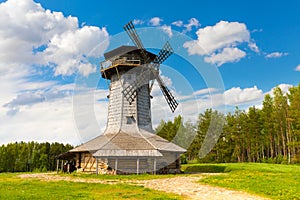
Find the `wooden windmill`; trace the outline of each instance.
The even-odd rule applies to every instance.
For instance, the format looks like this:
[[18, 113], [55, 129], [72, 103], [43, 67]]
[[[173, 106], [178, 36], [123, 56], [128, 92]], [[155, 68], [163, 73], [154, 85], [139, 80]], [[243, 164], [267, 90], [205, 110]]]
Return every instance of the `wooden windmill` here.
[[163, 94], [172, 112], [177, 108], [178, 104], [174, 97], [163, 81], [159, 74], [159, 66], [174, 52], [168, 41], [163, 47], [157, 55], [146, 51], [131, 21], [123, 27], [135, 45], [136, 46], [121, 46], [104, 54], [105, 60], [101, 64], [101, 74], [103, 78], [109, 80], [109, 100], [107, 126], [103, 134], [69, 151], [68, 154], [72, 154], [76, 159], [76, 166], [79, 171], [94, 171], [97, 173], [119, 173], [172, 172], [180, 172], [180, 163], [179, 156], [186, 150], [156, 135], [152, 127], [151, 118], [151, 97], [150, 93], [152, 89], [154, 81], [157, 80]]

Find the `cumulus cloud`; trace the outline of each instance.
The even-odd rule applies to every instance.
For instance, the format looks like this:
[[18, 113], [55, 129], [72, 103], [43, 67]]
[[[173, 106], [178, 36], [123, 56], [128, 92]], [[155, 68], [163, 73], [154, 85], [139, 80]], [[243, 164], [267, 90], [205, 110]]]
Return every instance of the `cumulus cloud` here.
[[257, 53], [261, 52], [260, 51], [257, 45], [255, 44], [257, 43], [252, 42], [251, 41], [248, 45], [251, 50]]
[[39, 103], [46, 101], [54, 101], [52, 100], [63, 98], [72, 94], [72, 91], [68, 90], [62, 90], [52, 89], [49, 91], [37, 90], [27, 91], [23, 93], [17, 95], [14, 99], [7, 103], [2, 106], [10, 108], [13, 109], [15, 109], [21, 106], [30, 106], [34, 104]]
[[[56, 12], [44, 9], [39, 3], [36, 3], [32, 0], [9, 0], [0, 4], [0, 72], [1, 76], [0, 83], [1, 96], [0, 101], [0, 143], [3, 143], [23, 140], [72, 142], [74, 145], [79, 143], [76, 137], [77, 131], [74, 124], [72, 102], [71, 96], [74, 85], [66, 83], [63, 76], [79, 73], [86, 76], [95, 71], [95, 66], [88, 62], [89, 57], [100, 57], [108, 45], [107, 40], [109, 36], [105, 28], [101, 28], [93, 26], [80, 26], [77, 17], [65, 16], [60, 12]], [[52, 76], [63, 75], [60, 77], [54, 77]]]
[[172, 22], [172, 25], [179, 27], [182, 27], [183, 25], [183, 21], [182, 20], [179, 20]]
[[[290, 84], [288, 84], [283, 83], [276, 86], [279, 87], [281, 89], [284, 94], [289, 92], [289, 89], [294, 86]], [[273, 96], [274, 90], [276, 87], [273, 88], [268, 92], [265, 94], [271, 94], [269, 95]]]
[[[55, 86], [53, 91], [39, 91], [30, 93], [28, 92], [18, 96], [17, 98], [10, 102], [5, 106], [0, 107], [0, 144], [16, 141], [30, 141], [67, 142], [75, 145], [84, 142], [97, 136], [103, 132], [106, 124], [107, 111], [106, 90], [92, 90], [89, 88], [80, 88], [79, 92], [73, 95], [69, 90], [73, 88], [73, 85], [65, 85], [61, 86]], [[80, 100], [80, 103], [74, 105], [74, 98]], [[78, 121], [73, 121], [75, 116]], [[83, 123], [76, 123], [80, 121]]]
[[71, 32], [66, 32], [60, 35], [55, 35], [52, 39], [47, 48], [42, 52], [38, 53], [38, 55], [41, 55], [46, 65], [55, 64], [55, 75], [70, 75], [75, 72], [79, 72], [86, 76], [91, 73], [95, 71], [95, 67], [91, 64], [90, 64], [86, 58], [86, 56], [92, 57], [96, 57], [102, 54], [108, 45], [101, 46], [103, 45], [96, 46], [104, 39], [108, 38], [108, 34], [105, 29], [105, 28], [101, 30], [97, 27], [92, 27], [86, 26], [80, 29], [77, 29]]
[[174, 36], [173, 35], [173, 33], [171, 27], [171, 26], [164, 25], [160, 27], [162, 28], [161, 29], [170, 37]]
[[300, 63], [295, 69], [295, 71], [300, 71]]
[[43, 64], [48, 65], [50, 62], [55, 71], [55, 75], [69, 75], [73, 73], [80, 72], [86, 75], [94, 70], [95, 66], [88, 65], [86, 56], [92, 56], [96, 57], [102, 55], [108, 44], [102, 45], [102, 49], [96, 46], [108, 38], [108, 34], [105, 28], [101, 29], [97, 27], [87, 26], [80, 28], [76, 17], [66, 17], [60, 12], [54, 12], [49, 10], [45, 10], [41, 5], [31, 0], [9, 0], [0, 4], [0, 53], [1, 63], [9, 64], [14, 63], [21, 64]]
[[262, 90], [257, 88], [257, 86], [255, 86], [251, 88], [246, 88], [242, 89], [239, 87], [234, 87], [230, 89], [225, 91], [224, 96], [225, 94], [225, 100], [227, 105], [237, 105], [255, 101], [263, 99], [264, 95]]
[[189, 24], [182, 25], [186, 28], [184, 32], [188, 32], [192, 30], [193, 27], [198, 28], [200, 25], [199, 21], [195, 18], [191, 18], [188, 23]]
[[[250, 32], [244, 23], [234, 22], [221, 21], [213, 26], [208, 26], [201, 28], [196, 32], [197, 36], [197, 40], [189, 41], [183, 44], [184, 48], [187, 48], [189, 54], [194, 55], [208, 55], [205, 60], [206, 62], [213, 63], [217, 63], [219, 66], [227, 62], [232, 62], [239, 61], [241, 58], [246, 56], [246, 53], [238, 48], [238, 45], [245, 43], [247, 43], [250, 49], [258, 53], [259, 49], [255, 43], [251, 40], [250, 36]], [[226, 54], [231, 56], [228, 58], [224, 55]], [[237, 53], [237, 55], [233, 55], [233, 53]]]
[[153, 26], [160, 26], [160, 25], [163, 20], [161, 18], [157, 17], [154, 17], [150, 19], [149, 23]]
[[246, 56], [246, 53], [243, 51], [235, 47], [234, 48], [230, 48], [226, 47], [221, 52], [216, 54], [214, 53], [209, 56], [204, 58], [205, 62], [215, 64], [218, 66], [220, 66], [225, 63], [232, 62], [237, 62], [242, 58]]
[[273, 52], [268, 54], [264, 57], [269, 58], [279, 58], [285, 56], [287, 56], [289, 54], [285, 52]]
[[184, 27], [185, 29], [184, 28], [183, 33], [189, 32], [193, 29], [191, 28], [197, 28], [201, 26], [201, 25], [197, 19], [195, 18], [190, 18], [188, 22], [189, 23], [183, 24], [185, 23], [181, 20], [178, 20], [171, 23], [173, 25], [179, 27]]
[[[244, 42], [248, 42], [250, 38], [250, 35], [245, 24], [237, 22], [220, 21], [214, 26], [207, 26], [198, 30], [196, 33], [199, 38], [195, 41], [186, 42], [184, 45], [185, 48], [187, 48], [190, 54], [196, 54], [203, 55], [212, 53], [215, 51], [224, 47], [228, 47], [235, 46], [240, 43]], [[197, 45], [190, 45], [196, 42], [196, 43], [203, 48], [199, 48]]]
[[144, 21], [139, 19], [134, 19], [133, 22], [134, 25], [140, 25], [144, 24]]

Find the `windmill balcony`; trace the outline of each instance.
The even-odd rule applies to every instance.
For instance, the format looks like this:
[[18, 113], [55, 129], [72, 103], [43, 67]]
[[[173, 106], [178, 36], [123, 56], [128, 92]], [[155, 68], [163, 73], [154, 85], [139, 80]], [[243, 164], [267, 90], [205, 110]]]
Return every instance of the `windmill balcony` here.
[[119, 65], [136, 66], [142, 65], [140, 64], [142, 63], [141, 59], [132, 57], [133, 58], [123, 57], [122, 58], [118, 58], [112, 61], [104, 62], [106, 63], [101, 63], [101, 71], [111, 67], [115, 67]]

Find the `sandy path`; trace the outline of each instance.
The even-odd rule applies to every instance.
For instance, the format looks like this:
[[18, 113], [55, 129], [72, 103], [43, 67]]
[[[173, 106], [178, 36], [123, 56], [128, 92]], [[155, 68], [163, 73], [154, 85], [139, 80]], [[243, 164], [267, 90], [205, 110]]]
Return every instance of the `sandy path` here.
[[212, 200], [260, 200], [267, 199], [261, 197], [249, 194], [245, 192], [230, 190], [223, 188], [204, 185], [197, 182], [205, 176], [201, 175], [179, 176], [172, 178], [155, 179], [147, 180], [138, 180], [134, 181], [130, 180], [106, 180], [92, 179], [78, 178], [59, 176], [53, 174], [45, 173], [39, 173], [37, 174], [23, 174], [19, 176], [22, 178], [35, 178], [46, 181], [59, 181], [63, 180], [65, 181], [94, 183], [111, 184], [124, 183], [136, 185], [142, 185], [145, 187], [165, 192], [178, 194], [182, 196], [187, 199]]

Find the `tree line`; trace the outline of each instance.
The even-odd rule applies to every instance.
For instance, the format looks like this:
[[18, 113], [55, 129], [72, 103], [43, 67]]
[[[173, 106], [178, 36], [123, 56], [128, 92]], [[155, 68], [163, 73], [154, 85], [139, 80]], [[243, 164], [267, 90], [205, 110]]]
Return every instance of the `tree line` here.
[[[290, 88], [286, 94], [278, 87], [274, 89], [272, 94], [265, 95], [262, 106], [263, 108], [251, 107], [246, 111], [238, 108], [232, 113], [223, 114], [215, 110], [209, 109], [199, 115], [197, 123], [192, 123], [188, 121], [184, 123], [181, 116], [176, 117], [173, 121], [161, 121], [160, 125], [156, 128], [157, 134], [166, 139], [174, 142], [187, 149], [187, 151], [182, 157], [183, 162], [195, 160], [199, 162], [256, 162], [279, 163], [300, 163], [300, 85]], [[215, 128], [223, 125], [220, 135], [216, 135], [216, 144], [208, 154], [204, 157], [199, 158], [199, 153], [203, 152], [201, 148], [208, 133], [213, 140], [214, 138], [213, 132]], [[214, 124], [211, 124], [212, 120]]]
[[[256, 162], [279, 163], [300, 163], [300, 85], [290, 88], [288, 93], [284, 93], [279, 87], [275, 88], [272, 95], [270, 94], [265, 95], [262, 105], [262, 108], [250, 107], [247, 111], [236, 108], [235, 112], [225, 114], [221, 113], [216, 110], [209, 109], [199, 114], [197, 123], [189, 121], [184, 123], [181, 116], [175, 117], [173, 121], [161, 121], [156, 130], [158, 135], [187, 149], [186, 153], [182, 155], [182, 162], [185, 163], [189, 161], [204, 162]], [[0, 172], [48, 171], [56, 170], [56, 156], [64, 153], [73, 148], [71, 145], [58, 143], [18, 142], [0, 146]], [[204, 142], [207, 138], [212, 144], [216, 143], [210, 151], [205, 152], [206, 148]], [[221, 130], [219, 135], [213, 132], [218, 129]], [[201, 156], [201, 153], [206, 156]]]
[[55, 142], [51, 144], [47, 142], [43, 143], [31, 142], [15, 142], [0, 146], [0, 172], [15, 172], [38, 171], [52, 171], [56, 169], [56, 156], [57, 156], [73, 148], [74, 147], [68, 144], [64, 145], [65, 144]]

